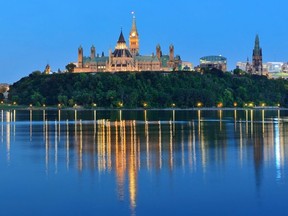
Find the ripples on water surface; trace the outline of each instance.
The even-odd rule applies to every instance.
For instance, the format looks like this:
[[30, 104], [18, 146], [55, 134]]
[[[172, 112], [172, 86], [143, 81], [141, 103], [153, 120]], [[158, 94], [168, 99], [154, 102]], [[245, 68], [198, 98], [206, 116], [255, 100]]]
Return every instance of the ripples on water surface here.
[[288, 111], [277, 110], [185, 111], [162, 110], [164, 111], [143, 110], [135, 111], [100, 111], [92, 110], [88, 111], [18, 110], [0, 111], [0, 163], [1, 175], [0, 182], [1, 200], [0, 215], [284, 215], [288, 212], [287, 155], [287, 147]]

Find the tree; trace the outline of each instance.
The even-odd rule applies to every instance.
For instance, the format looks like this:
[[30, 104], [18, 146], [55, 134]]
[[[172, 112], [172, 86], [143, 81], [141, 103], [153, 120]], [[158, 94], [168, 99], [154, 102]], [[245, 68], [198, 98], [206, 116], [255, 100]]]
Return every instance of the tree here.
[[76, 67], [76, 65], [72, 63], [70, 63], [66, 65], [65, 68], [66, 68], [68, 72], [73, 72], [75, 67]]
[[3, 101], [4, 100], [4, 96], [3, 93], [0, 93], [0, 101]]
[[5, 86], [0, 85], [0, 93], [3, 93], [7, 91], [7, 87]]
[[143, 107], [144, 103], [151, 107], [170, 107], [172, 103], [179, 107], [194, 107], [199, 102], [208, 107], [214, 106], [221, 102], [225, 106], [231, 107], [236, 101], [239, 107], [252, 100], [257, 105], [264, 102], [267, 106], [273, 106], [279, 103], [284, 107], [288, 107], [288, 81], [283, 79], [274, 80], [261, 76], [252, 76], [248, 74], [238, 76], [215, 70], [213, 72], [209, 71], [203, 74], [184, 71], [166, 74], [158, 72], [120, 73], [98, 73], [94, 74], [84, 73], [56, 73], [48, 76], [44, 75], [34, 75], [23, 78], [11, 86], [9, 92], [9, 99], [22, 105], [37, 104], [55, 105], [59, 103], [71, 106], [75, 104], [84, 105], [88, 105], [96, 102], [98, 107], [118, 107], [120, 102], [127, 108]]
[[34, 71], [29, 75], [29, 77], [38, 76], [42, 74], [42, 72], [38, 70]]

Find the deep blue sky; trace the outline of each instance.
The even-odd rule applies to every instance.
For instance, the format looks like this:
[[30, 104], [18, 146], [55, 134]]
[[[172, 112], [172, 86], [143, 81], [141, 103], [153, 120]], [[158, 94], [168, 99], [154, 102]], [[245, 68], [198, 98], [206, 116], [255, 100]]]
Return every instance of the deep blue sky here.
[[90, 46], [94, 44], [99, 54], [103, 51], [107, 54], [110, 48], [114, 48], [122, 26], [126, 41], [131, 27], [131, 11], [136, 11], [137, 25], [140, 36], [140, 54], [150, 54], [155, 51], [155, 46], [160, 43], [163, 53], [168, 53], [168, 47], [172, 42], [175, 47], [175, 54], [180, 54], [183, 60], [191, 61], [195, 65], [199, 64], [199, 58], [206, 55], [222, 55], [228, 58], [228, 69], [233, 70], [237, 61], [245, 61], [247, 57], [251, 58], [255, 36], [258, 32], [260, 39], [260, 44], [263, 49], [263, 61], [288, 61], [287, 49], [288, 45], [288, 30], [287, 26], [288, 16], [287, 10], [288, 6], [288, 0], [275, 0], [271, 1], [255, 0], [203, 0], [199, 1], [191, 0], [112, 0], [106, 1], [88, 0], [84, 1], [74, 0], [10, 0], [0, 2], [0, 21], [1, 29], [0, 38], [1, 56], [0, 83], [6, 82], [12, 83], [36, 70], [43, 70], [48, 62], [53, 70], [64, 69], [66, 64], [77, 60], [77, 51], [79, 44], [83, 46], [85, 55], [89, 55]]

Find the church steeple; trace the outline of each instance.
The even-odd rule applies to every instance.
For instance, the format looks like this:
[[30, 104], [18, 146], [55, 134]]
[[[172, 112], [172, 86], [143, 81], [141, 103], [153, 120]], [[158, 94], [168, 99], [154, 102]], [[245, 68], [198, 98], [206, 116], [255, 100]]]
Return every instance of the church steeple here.
[[261, 52], [259, 37], [257, 33], [255, 40], [254, 51], [255, 56], [256, 55], [260, 55], [260, 50]]
[[136, 22], [136, 18], [134, 12], [131, 14], [133, 14], [132, 23], [132, 27], [130, 32], [129, 41], [129, 45], [130, 51], [133, 56], [139, 55], [139, 35], [137, 29]]
[[253, 72], [259, 75], [263, 75], [263, 71], [262, 58], [262, 48], [260, 46], [260, 42], [258, 34], [257, 34], [255, 39], [255, 43], [254, 46], [252, 59], [253, 59], [252, 65], [253, 67]]

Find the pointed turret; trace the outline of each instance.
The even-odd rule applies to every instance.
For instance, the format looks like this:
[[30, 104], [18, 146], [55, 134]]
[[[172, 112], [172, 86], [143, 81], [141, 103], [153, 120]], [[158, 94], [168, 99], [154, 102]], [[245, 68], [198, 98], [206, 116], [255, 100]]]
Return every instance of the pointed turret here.
[[161, 57], [162, 57], [162, 53], [160, 44], [159, 43], [156, 47], [156, 55], [159, 61], [160, 61]]
[[128, 57], [132, 57], [132, 56], [127, 47], [126, 42], [123, 35], [122, 28], [121, 31], [117, 44], [113, 53], [113, 56], [116, 57], [121, 57], [123, 56]]
[[91, 60], [94, 60], [96, 56], [96, 49], [94, 45], [92, 45], [90, 53], [90, 56]]
[[83, 67], [83, 49], [81, 45], [78, 49], [78, 67], [81, 68]]
[[123, 35], [122, 29], [121, 28], [121, 32], [117, 43], [119, 44], [120, 43], [126, 43], [126, 42]]
[[117, 40], [117, 44], [115, 48], [116, 49], [127, 49], [127, 47], [125, 39], [123, 33], [121, 28], [121, 30], [120, 35], [118, 41]]

